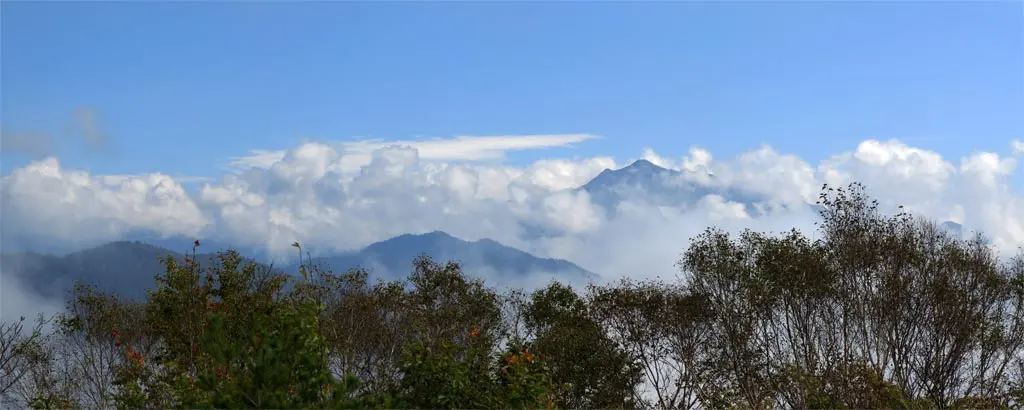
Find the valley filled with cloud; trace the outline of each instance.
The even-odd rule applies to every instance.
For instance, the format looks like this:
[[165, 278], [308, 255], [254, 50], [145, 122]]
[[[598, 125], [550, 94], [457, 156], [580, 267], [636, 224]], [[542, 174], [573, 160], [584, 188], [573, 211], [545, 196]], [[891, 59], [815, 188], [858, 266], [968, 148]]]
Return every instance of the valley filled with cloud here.
[[814, 238], [819, 209], [815, 204], [824, 185], [838, 188], [861, 182], [883, 212], [892, 214], [902, 209], [964, 235], [983, 232], [989, 245], [1005, 260], [1018, 253], [1024, 243], [1024, 199], [1020, 185], [1020, 141], [1011, 141], [1006, 152], [977, 152], [965, 158], [950, 158], [894, 140], [867, 140], [816, 163], [762, 145], [732, 158], [720, 158], [696, 145], [680, 157], [645, 148], [635, 157], [551, 157], [516, 166], [506, 162], [506, 152], [585, 144], [597, 135], [561, 135], [462, 137], [445, 140], [353, 143], [307, 142], [286, 151], [254, 150], [247, 155], [225, 159], [224, 174], [207, 178], [176, 178], [166, 174], [101, 175], [63, 166], [59, 157], [45, 157], [9, 173], [2, 181], [3, 254], [0, 319], [13, 323], [22, 317], [60, 313], [73, 280], [84, 279], [128, 298], [139, 296], [160, 270], [156, 257], [166, 251], [183, 253], [195, 238], [204, 254], [233, 246], [244, 255], [296, 273], [296, 242], [329, 267], [362, 266], [380, 278], [402, 277], [411, 271], [415, 252], [425, 252], [437, 259], [453, 258], [463, 262], [464, 273], [497, 288], [537, 290], [556, 280], [579, 289], [594, 283], [612, 284], [622, 278], [677, 280], [676, 262], [692, 238], [711, 226], [734, 233], [745, 229], [780, 234], [795, 228]]
[[[635, 157], [549, 158], [514, 167], [501, 161], [506, 152], [585, 143], [595, 135], [559, 135], [464, 137], [443, 140], [351, 143], [309, 142], [282, 152], [253, 150], [250, 155], [226, 158], [226, 172], [206, 182], [193, 185], [159, 173], [139, 175], [95, 175], [86, 170], [65, 168], [55, 156], [37, 160], [3, 177], [3, 240], [8, 251], [15, 242], [37, 244], [36, 251], [69, 251], [121, 239], [142, 232], [152, 236], [201, 238], [256, 250], [278, 262], [296, 258], [291, 243], [298, 242], [320, 254], [353, 250], [403, 234], [442, 231], [464, 240], [489, 239], [539, 256], [566, 259], [605, 278], [673, 276], [673, 264], [690, 237], [713, 225], [732, 231], [748, 228], [758, 231], [781, 232], [794, 228], [813, 233], [816, 214], [813, 205], [823, 184], [838, 186], [861, 181], [886, 212], [895, 212], [897, 205], [927, 218], [961, 224], [964, 232], [984, 231], [993, 246], [1009, 256], [1024, 242], [1024, 198], [1017, 178], [1020, 141], [1008, 143], [1006, 152], [978, 152], [963, 158], [950, 158], [894, 140], [866, 140], [815, 164], [764, 144], [733, 158], [721, 158], [696, 146], [682, 156], [645, 149]], [[593, 189], [579, 189], [604, 171], [625, 168], [640, 158], [651, 167], [633, 167], [633, 172], [658, 174], [659, 183], [637, 178], [608, 181], [601, 189], [616, 194], [615, 202], [595, 199]]]
[[1024, 2], [374, 2], [102, 3], [3, 2], [0, 120], [0, 408], [493, 408], [640, 409], [897, 408], [914, 409], [1019, 408], [1024, 402], [1024, 162]]

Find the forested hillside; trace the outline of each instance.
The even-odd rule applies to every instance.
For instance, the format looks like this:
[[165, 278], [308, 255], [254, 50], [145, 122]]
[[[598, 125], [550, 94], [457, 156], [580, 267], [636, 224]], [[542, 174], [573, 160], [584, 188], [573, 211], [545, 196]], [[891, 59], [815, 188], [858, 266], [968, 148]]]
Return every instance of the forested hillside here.
[[497, 293], [456, 264], [420, 257], [404, 280], [372, 282], [364, 270], [332, 273], [307, 261], [295, 276], [273, 273], [231, 251], [220, 254], [216, 263], [197, 265], [193, 257], [169, 258], [148, 297], [136, 300], [77, 286], [64, 313], [48, 320], [56, 332], [48, 333], [30, 321], [4, 323], [0, 337], [0, 392], [6, 406], [45, 408], [645, 408], [657, 409], [780, 408], [1021, 408], [1024, 404], [1024, 254], [1008, 257], [995, 254], [980, 237], [965, 239], [906, 214], [883, 215], [858, 184], [842, 189], [822, 188], [820, 230], [813, 235], [792, 231], [778, 236], [748, 231], [736, 236], [711, 228], [692, 240], [679, 259], [677, 281], [629, 281], [578, 288], [558, 281], [532, 293]]

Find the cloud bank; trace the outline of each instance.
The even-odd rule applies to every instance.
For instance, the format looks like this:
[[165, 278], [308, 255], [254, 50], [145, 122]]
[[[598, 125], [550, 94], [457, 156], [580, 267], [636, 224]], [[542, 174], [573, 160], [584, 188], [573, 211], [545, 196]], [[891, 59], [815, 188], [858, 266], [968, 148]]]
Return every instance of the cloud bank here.
[[[721, 159], [696, 146], [681, 158], [645, 149], [635, 158], [601, 157], [539, 160], [523, 166], [509, 166], [498, 161], [509, 151], [563, 146], [595, 138], [587, 134], [560, 135], [465, 137], [443, 140], [385, 142], [371, 141], [338, 143], [308, 142], [282, 152], [261, 151], [229, 160], [234, 171], [186, 190], [182, 180], [163, 174], [112, 176], [65, 168], [53, 157], [38, 160], [2, 178], [2, 219], [5, 238], [45, 238], [50, 241], [103, 242], [141, 231], [217, 239], [238, 246], [257, 246], [283, 258], [293, 254], [290, 244], [297, 241], [322, 251], [354, 249], [404, 233], [423, 233], [439, 229], [466, 240], [489, 238], [541, 256], [567, 259], [609, 278], [626, 277], [674, 276], [673, 264], [692, 236], [713, 224], [733, 231], [743, 228], [779, 232], [795, 227], [811, 233], [816, 214], [806, 204], [814, 202], [823, 183], [838, 185], [860, 180], [888, 211], [900, 205], [929, 218], [959, 222], [968, 230], [984, 231], [1000, 251], [1010, 254], [1024, 243], [1024, 195], [1012, 185], [1022, 144], [1013, 142], [1008, 153], [980, 152], [956, 160], [894, 140], [868, 140], [816, 163], [762, 145], [735, 157]], [[579, 187], [607, 168], [619, 168], [638, 158], [679, 171], [687, 184], [720, 186], [761, 199], [747, 206], [728, 196], [711, 194], [693, 199], [691, 206], [673, 208], [649, 203], [641, 192], [623, 203], [611, 218]], [[538, 239], [529, 229], [556, 232]]]

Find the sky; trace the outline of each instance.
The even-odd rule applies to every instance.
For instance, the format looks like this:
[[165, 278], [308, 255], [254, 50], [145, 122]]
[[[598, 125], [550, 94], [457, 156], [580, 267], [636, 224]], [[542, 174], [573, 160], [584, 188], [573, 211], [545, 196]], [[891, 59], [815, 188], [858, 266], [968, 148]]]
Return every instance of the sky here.
[[[401, 140], [499, 135], [590, 134], [603, 137], [572, 148], [510, 153], [507, 160], [520, 164], [548, 156], [636, 155], [644, 146], [679, 156], [694, 144], [728, 157], [764, 143], [815, 162], [868, 138], [897, 139], [955, 157], [977, 150], [1005, 150], [1007, 141], [1024, 136], [1024, 5], [1010, 2], [591, 2], [510, 3], [496, 2], [303, 2], [5, 2], [2, 9], [2, 104], [4, 133], [65, 134], [76, 109], [92, 110], [111, 141], [103, 156], [74, 144], [59, 145], [62, 163], [103, 173], [128, 174], [151, 172], [217, 178], [226, 159], [256, 150], [283, 150], [309, 140]], [[31, 159], [7, 154], [2, 167], [5, 174]]]
[[[294, 240], [333, 250], [353, 249], [401, 234], [442, 230], [464, 239], [490, 238], [538, 255], [568, 259], [587, 269], [637, 276], [669, 274], [688, 239], [709, 226], [779, 231], [794, 227], [812, 231], [815, 218], [809, 207], [822, 185], [861, 182], [890, 210], [899, 205], [932, 219], [954, 221], [987, 234], [998, 251], [1012, 255], [1024, 241], [1024, 73], [1024, 2], [793, 2], [14, 2], [0, 2], [0, 107], [2, 131], [0, 219], [4, 237], [76, 244], [103, 243], [137, 231], [208, 238], [290, 254]], [[764, 201], [746, 205], [724, 196], [704, 196], [675, 209], [648, 202], [642, 191], [610, 218], [586, 194], [574, 190], [607, 168], [623, 167], [639, 157], [681, 172], [686, 183], [718, 185], [760, 195]], [[522, 234], [523, 223], [562, 232], [555, 237], [527, 241]]]

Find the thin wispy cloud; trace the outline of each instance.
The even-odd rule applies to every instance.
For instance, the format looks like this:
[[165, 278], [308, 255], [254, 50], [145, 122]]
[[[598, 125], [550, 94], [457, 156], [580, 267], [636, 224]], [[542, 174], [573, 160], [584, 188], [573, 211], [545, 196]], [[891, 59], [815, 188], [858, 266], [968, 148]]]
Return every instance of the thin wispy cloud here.
[[46, 133], [35, 131], [14, 131], [3, 129], [0, 133], [0, 153], [10, 153], [23, 154], [33, 156], [42, 156], [50, 153], [52, 149], [52, 137]]
[[56, 150], [69, 144], [84, 143], [85, 147], [94, 151], [109, 148], [110, 144], [110, 135], [102, 125], [99, 112], [89, 107], [79, 107], [72, 112], [69, 119], [63, 121], [63, 126], [43, 127], [39, 129], [23, 129], [15, 130], [4, 127], [0, 133], [0, 153], [14, 153], [38, 158], [56, 154]]
[[[147, 178], [153, 175], [163, 175], [161, 174], [112, 174], [108, 175], [103, 175], [101, 179], [106, 185], [116, 185], [142, 179]], [[202, 176], [193, 176], [187, 175], [176, 174], [172, 175], [167, 175], [173, 180], [180, 183], [205, 183], [214, 182], [217, 178]]]
[[[414, 148], [421, 159], [433, 161], [475, 162], [502, 160], [508, 152], [563, 147], [600, 137], [590, 134], [541, 134], [535, 135], [463, 136], [445, 139], [384, 141], [380, 140], [365, 140], [346, 142], [329, 142], [328, 144], [344, 154], [345, 158], [343, 168], [349, 171], [356, 170], [370, 163], [374, 151], [393, 146]], [[237, 170], [256, 168], [267, 168], [283, 160], [286, 154], [286, 150], [252, 150], [249, 154], [231, 158], [228, 164], [230, 168]]]
[[70, 125], [71, 130], [92, 149], [100, 149], [107, 146], [109, 139], [109, 135], [102, 125], [99, 113], [94, 109], [87, 107], [78, 107], [73, 114], [73, 119]]

